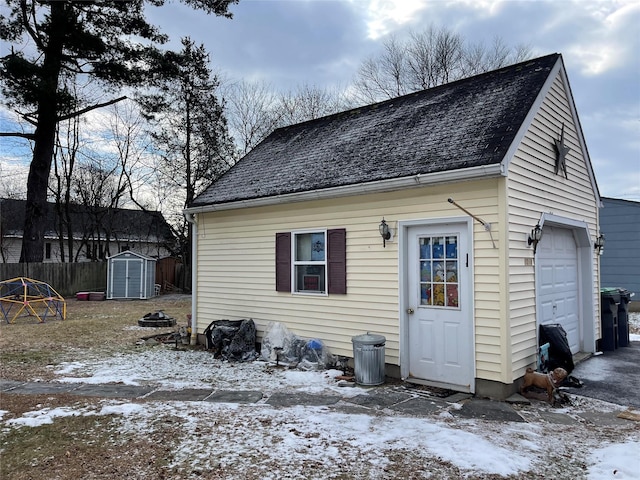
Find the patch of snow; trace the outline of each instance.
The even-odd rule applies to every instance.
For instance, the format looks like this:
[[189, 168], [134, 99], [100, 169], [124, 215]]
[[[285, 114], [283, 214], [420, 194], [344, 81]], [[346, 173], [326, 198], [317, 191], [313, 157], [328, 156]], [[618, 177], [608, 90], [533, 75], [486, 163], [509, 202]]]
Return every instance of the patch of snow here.
[[[180, 427], [169, 463], [171, 467], [208, 471], [219, 469], [251, 469], [257, 464], [265, 466], [263, 480], [282, 478], [325, 478], [323, 471], [351, 479], [355, 463], [366, 465], [368, 478], [387, 477], [396, 457], [417, 452], [418, 472], [436, 459], [459, 469], [469, 475], [517, 476], [543, 468], [546, 461], [563, 455], [582, 456], [588, 466], [589, 479], [637, 479], [639, 442], [637, 432], [619, 437], [620, 443], [601, 446], [601, 437], [584, 434], [582, 422], [560, 428], [552, 423], [529, 421], [522, 423], [488, 422], [477, 419], [462, 419], [450, 413], [461, 406], [454, 403], [449, 411], [427, 417], [406, 416], [392, 411], [364, 413], [345, 413], [336, 408], [299, 406], [280, 408], [261, 402], [252, 404], [164, 401], [129, 402], [118, 400], [104, 400], [83, 408], [42, 408], [2, 422], [3, 428], [34, 427], [53, 422], [55, 418], [72, 415], [112, 415], [120, 433], [151, 435], [166, 422]], [[268, 395], [274, 392], [338, 393], [342, 398], [368, 394], [372, 389], [340, 387], [335, 378], [343, 373], [339, 370], [309, 371], [280, 368], [263, 361], [236, 363], [218, 360], [208, 351], [176, 350], [170, 345], [140, 346], [137, 351], [106, 358], [92, 357], [90, 352], [79, 352], [75, 361], [62, 364], [54, 370], [58, 381], [71, 383], [147, 385], [162, 389], [207, 388], [214, 390], [259, 390]], [[623, 407], [596, 400], [576, 396], [571, 407], [549, 409], [547, 413], [571, 417], [581, 410], [614, 411]], [[590, 361], [590, 379], [604, 374], [595, 358]], [[320, 469], [317, 475], [308, 473], [309, 464]]]
[[588, 479], [593, 480], [619, 480], [636, 479], [640, 478], [640, 442], [636, 441], [632, 441], [624, 443], [607, 445], [594, 451], [590, 456], [589, 460]]
[[258, 361], [243, 363], [217, 360], [210, 351], [179, 350], [175, 351], [173, 346], [165, 345], [143, 347], [137, 352], [122, 354], [107, 358], [88, 359], [62, 363], [53, 373], [60, 376], [56, 381], [68, 383], [81, 383], [94, 384], [119, 383], [127, 385], [153, 385], [163, 389], [212, 388], [219, 390], [257, 390], [269, 392], [287, 387], [300, 392], [315, 393], [336, 391], [343, 396], [366, 394], [366, 390], [359, 388], [348, 389], [338, 385], [334, 379], [343, 371], [333, 369], [325, 371], [307, 371], [276, 367], [264, 361]]
[[85, 411], [79, 410], [75, 408], [65, 407], [60, 407], [51, 409], [45, 408], [41, 410], [25, 412], [21, 418], [10, 419], [5, 422], [9, 425], [32, 427], [37, 427], [46, 424], [52, 424], [55, 418], [60, 417], [77, 416], [89, 414]]

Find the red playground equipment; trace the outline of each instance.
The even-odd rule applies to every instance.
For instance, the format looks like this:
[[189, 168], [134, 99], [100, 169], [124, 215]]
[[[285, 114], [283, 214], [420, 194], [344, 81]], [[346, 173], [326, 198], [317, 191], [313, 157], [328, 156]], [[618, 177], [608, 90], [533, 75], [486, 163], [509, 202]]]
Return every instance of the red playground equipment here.
[[32, 316], [38, 319], [39, 323], [43, 323], [49, 318], [59, 317], [63, 321], [66, 317], [66, 300], [47, 283], [23, 277], [20, 277], [0, 282], [0, 310], [6, 322], [13, 324], [19, 316]]

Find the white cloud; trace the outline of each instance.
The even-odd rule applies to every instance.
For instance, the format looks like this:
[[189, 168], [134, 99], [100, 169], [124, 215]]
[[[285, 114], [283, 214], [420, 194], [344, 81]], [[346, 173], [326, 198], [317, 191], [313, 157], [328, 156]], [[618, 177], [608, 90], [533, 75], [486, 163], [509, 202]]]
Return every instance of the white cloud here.
[[640, 3], [636, 1], [615, 1], [613, 2], [588, 2], [576, 4], [576, 8], [583, 11], [585, 20], [590, 24], [592, 28], [584, 29], [581, 34], [567, 50], [570, 55], [576, 58], [581, 66], [582, 73], [588, 76], [600, 75], [608, 71], [620, 68], [629, 63], [637, 63], [637, 48], [640, 41], [640, 36], [637, 32], [637, 26], [640, 16]]
[[[416, 13], [427, 8], [428, 3], [421, 0], [369, 0], [368, 4], [365, 9], [366, 11], [368, 38], [372, 40], [376, 40], [385, 35], [399, 26], [412, 21]], [[362, 3], [351, 0], [357, 9], [361, 8]]]

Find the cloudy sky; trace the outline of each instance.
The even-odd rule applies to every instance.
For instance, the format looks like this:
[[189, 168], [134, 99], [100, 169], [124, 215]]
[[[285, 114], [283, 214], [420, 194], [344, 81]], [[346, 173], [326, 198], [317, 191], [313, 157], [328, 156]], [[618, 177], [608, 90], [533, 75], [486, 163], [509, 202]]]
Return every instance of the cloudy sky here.
[[[150, 20], [173, 38], [171, 48], [180, 49], [179, 38], [189, 36], [197, 43], [204, 43], [211, 55], [213, 69], [228, 80], [257, 80], [268, 82], [274, 89], [289, 90], [302, 85], [344, 88], [352, 81], [359, 65], [366, 58], [380, 51], [381, 44], [389, 35], [404, 36], [410, 30], [419, 31], [430, 26], [443, 27], [458, 33], [469, 42], [490, 44], [497, 35], [509, 46], [528, 45], [534, 57], [556, 52], [562, 53], [601, 195], [611, 197], [640, 201], [640, 52], [640, 0], [634, 0], [261, 0], [242, 0], [231, 8], [233, 20], [208, 16], [190, 9], [175, 0], [168, 0], [164, 7], [149, 9]], [[0, 174], [9, 175], [11, 165], [26, 161], [9, 158], [6, 140], [0, 151]]]
[[636, 0], [550, 0], [242, 0], [231, 8], [233, 20], [205, 16], [173, 2], [152, 12], [152, 20], [177, 42], [181, 36], [189, 36], [198, 43], [204, 43], [212, 57], [213, 68], [231, 79], [262, 80], [285, 90], [304, 84], [342, 88], [349, 84], [363, 59], [378, 52], [382, 41], [391, 33], [401, 37], [409, 30], [418, 31], [432, 25], [453, 30], [472, 43], [484, 42], [489, 46], [497, 35], [509, 46], [527, 44], [535, 57], [557, 52], [563, 55], [573, 94], [600, 190], [601, 195], [640, 201], [640, 52], [640, 2]]

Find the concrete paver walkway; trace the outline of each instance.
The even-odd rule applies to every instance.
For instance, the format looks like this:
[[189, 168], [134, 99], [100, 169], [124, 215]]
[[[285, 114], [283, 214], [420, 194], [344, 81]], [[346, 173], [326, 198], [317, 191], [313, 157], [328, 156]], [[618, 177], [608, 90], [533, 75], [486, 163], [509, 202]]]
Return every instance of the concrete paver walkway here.
[[[386, 386], [368, 388], [366, 394], [341, 396], [333, 393], [322, 393], [314, 394], [286, 391], [272, 393], [268, 396], [259, 391], [243, 390], [234, 391], [196, 388], [177, 390], [165, 390], [148, 386], [137, 386], [117, 384], [82, 384], [31, 382], [20, 382], [8, 380], [0, 380], [0, 395], [13, 394], [67, 394], [91, 397], [130, 399], [154, 401], [206, 402], [244, 404], [256, 404], [261, 403], [277, 408], [285, 408], [295, 406], [324, 406], [347, 413], [365, 413], [378, 415], [393, 412], [401, 415], [421, 417], [436, 415], [447, 412], [456, 417], [501, 422], [523, 422], [538, 419], [551, 423], [570, 425], [581, 420], [566, 414], [538, 411], [534, 416], [514, 407], [511, 403], [477, 398], [464, 394], [456, 394], [443, 398], [406, 392]], [[615, 412], [593, 412], [579, 416], [585, 422], [602, 425], [612, 425], [623, 424], [629, 420], [617, 418]], [[516, 403], [527, 404], [528, 400], [520, 397]]]

